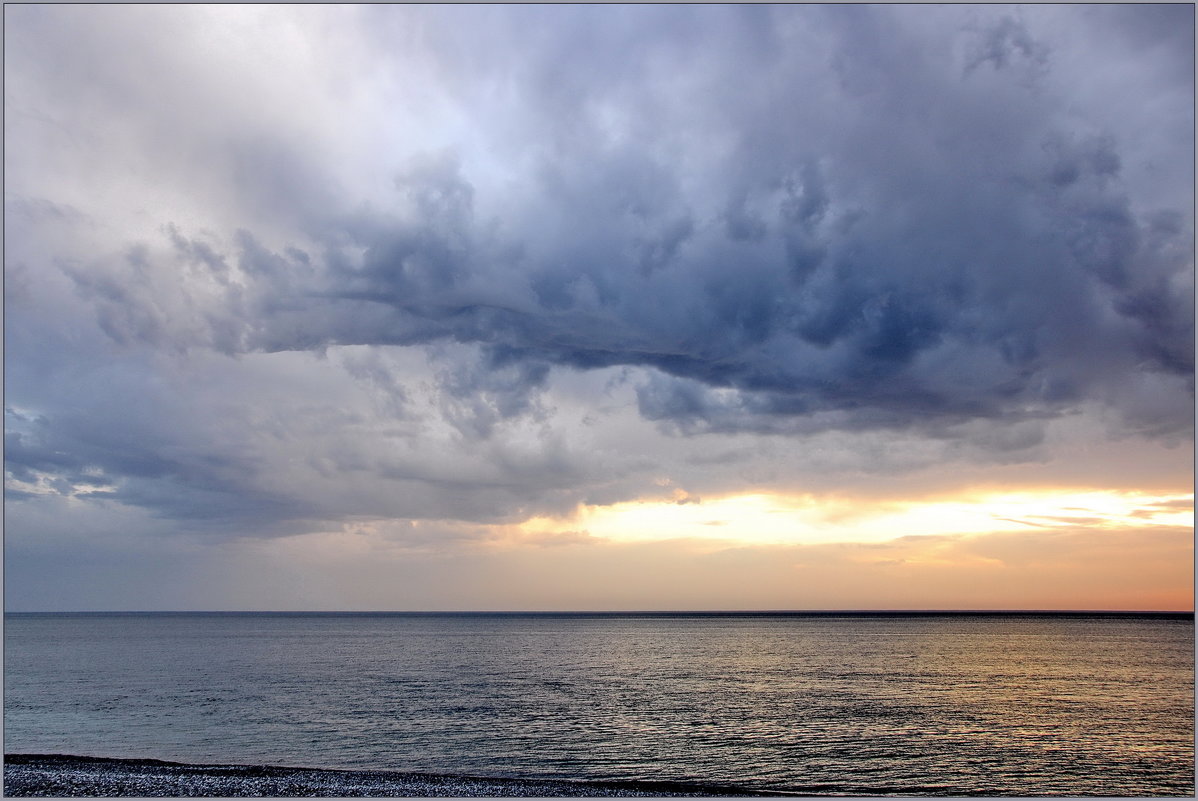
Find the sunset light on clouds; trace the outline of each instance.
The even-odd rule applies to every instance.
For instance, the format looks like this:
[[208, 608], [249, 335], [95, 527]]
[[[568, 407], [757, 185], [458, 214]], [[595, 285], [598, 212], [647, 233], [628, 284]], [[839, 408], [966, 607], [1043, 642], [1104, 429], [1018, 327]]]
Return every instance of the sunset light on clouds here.
[[[1089, 529], [1193, 525], [1193, 495], [1155, 496], [1111, 491], [1046, 491], [1035, 493], [1003, 493], [971, 494], [959, 499], [897, 503], [861, 504], [846, 500], [824, 500], [758, 495], [743, 495], [705, 501], [686, 499], [669, 502], [629, 502], [585, 509], [579, 517], [589, 533], [615, 541], [637, 541], [686, 537], [699, 537], [744, 543], [796, 544], [838, 542], [880, 542], [911, 536], [982, 533], [1030, 528]], [[541, 518], [524, 528], [535, 530], [548, 522]]]
[[1193, 6], [16, 6], [5, 10], [5, 595], [8, 610], [167, 609], [1193, 609]]

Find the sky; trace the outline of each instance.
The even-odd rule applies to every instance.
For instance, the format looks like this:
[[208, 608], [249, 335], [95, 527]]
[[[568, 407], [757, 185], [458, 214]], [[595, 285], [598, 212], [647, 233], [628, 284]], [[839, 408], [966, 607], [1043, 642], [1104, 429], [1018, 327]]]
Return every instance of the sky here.
[[1194, 10], [1192, 5], [963, 6], [607, 6], [7, 5], [4, 10], [4, 597], [7, 610], [141, 610], [1194, 609]]

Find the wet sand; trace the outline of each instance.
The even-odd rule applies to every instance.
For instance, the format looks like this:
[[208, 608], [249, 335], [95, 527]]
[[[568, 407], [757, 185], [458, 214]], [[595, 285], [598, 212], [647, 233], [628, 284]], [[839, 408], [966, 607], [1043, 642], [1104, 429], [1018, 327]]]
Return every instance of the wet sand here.
[[478, 797], [486, 796], [545, 797], [610, 796], [620, 797], [729, 796], [764, 795], [737, 789], [667, 782], [598, 782], [467, 777], [385, 771], [329, 770], [270, 766], [198, 765], [149, 760], [112, 759], [55, 755], [11, 755], [4, 756], [4, 795], [12, 797]]

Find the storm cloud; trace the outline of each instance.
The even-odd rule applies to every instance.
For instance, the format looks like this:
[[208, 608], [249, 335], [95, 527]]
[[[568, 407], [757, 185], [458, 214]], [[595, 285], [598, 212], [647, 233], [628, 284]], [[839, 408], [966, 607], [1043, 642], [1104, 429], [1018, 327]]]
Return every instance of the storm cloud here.
[[[236, 230], [220, 250], [167, 222], [169, 243], [139, 242], [109, 264], [83, 263], [70, 277], [96, 308], [101, 327], [119, 343], [215, 348], [225, 352], [308, 350], [335, 345], [411, 345], [445, 340], [480, 344], [495, 364], [520, 362], [533, 384], [546, 363], [584, 369], [617, 365], [650, 366], [663, 376], [641, 393], [642, 413], [699, 428], [769, 425], [773, 418], [843, 410], [845, 424], [909, 425], [942, 415], [991, 417], [1060, 411], [1146, 373], [1190, 376], [1193, 366], [1189, 216], [1187, 208], [1141, 206], [1122, 177], [1125, 163], [1141, 160], [1138, 143], [1059, 111], [1071, 85], [1053, 78], [1054, 49], [1011, 15], [925, 30], [911, 24], [915, 10], [885, 8], [689, 9], [677, 12], [619, 10], [659, 35], [628, 38], [628, 27], [587, 19], [598, 11], [536, 10], [565, 40], [582, 39], [569, 57], [514, 46], [515, 63], [491, 79], [520, 131], [495, 145], [501, 169], [521, 165], [487, 211], [476, 208], [477, 187], [451, 147], [394, 165], [395, 210], [329, 208], [304, 232], [317, 247], [267, 248], [249, 228]], [[256, 178], [288, 203], [291, 164], [262, 145], [252, 159]], [[1166, 156], [1174, 170], [1188, 172], [1185, 140]], [[492, 107], [471, 114], [485, 141]], [[196, 276], [194, 288], [176, 280], [181, 269]], [[513, 45], [482, 38], [483, 50]]]
[[329, 530], [363, 519], [426, 519], [505, 523], [680, 488], [705, 495], [760, 485], [818, 487], [833, 463], [835, 476], [918, 471], [943, 459], [993, 465], [1051, 461], [1069, 425], [1150, 448], [1189, 441], [1193, 426], [1193, 7], [1171, 6], [849, 6], [441, 7], [13, 7], [6, 11], [6, 463], [10, 522], [22, 504], [109, 504], [198, 531], [254, 536]]

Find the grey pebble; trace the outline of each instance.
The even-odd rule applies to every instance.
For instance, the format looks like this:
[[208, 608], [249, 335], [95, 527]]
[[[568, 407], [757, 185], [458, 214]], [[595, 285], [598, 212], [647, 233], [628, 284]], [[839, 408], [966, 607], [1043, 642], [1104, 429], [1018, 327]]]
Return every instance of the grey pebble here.
[[146, 760], [107, 759], [50, 755], [5, 755], [4, 794], [11, 797], [467, 797], [496, 796], [538, 798], [590, 796], [641, 797], [758, 795], [728, 788], [672, 783], [598, 782], [461, 777], [411, 773], [229, 765], [221, 766], [193, 765]]

